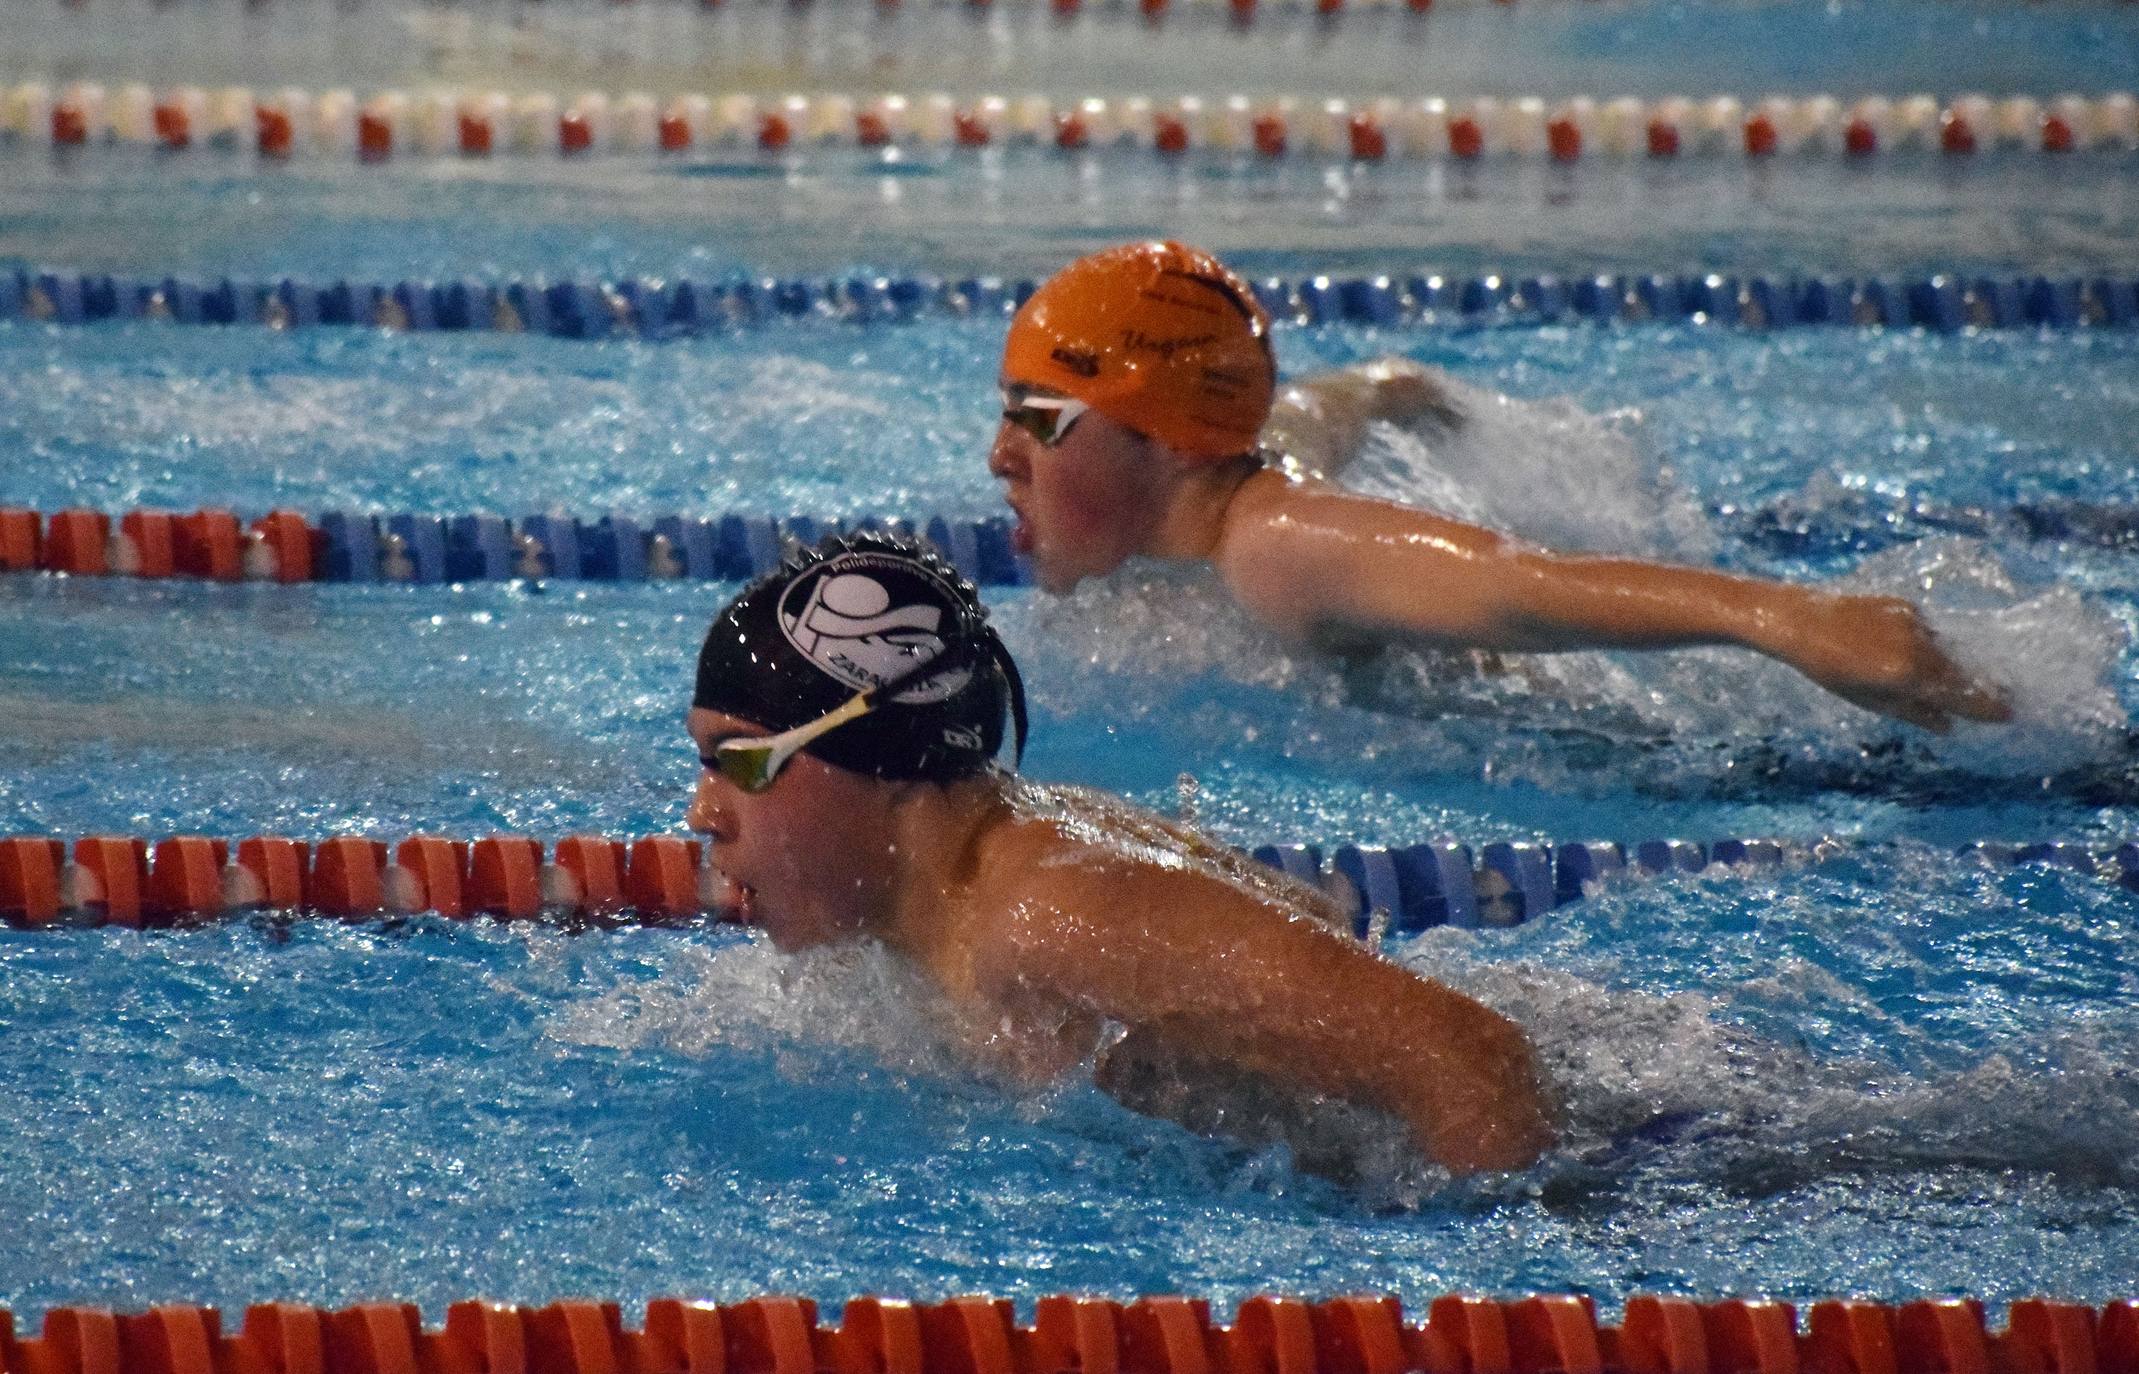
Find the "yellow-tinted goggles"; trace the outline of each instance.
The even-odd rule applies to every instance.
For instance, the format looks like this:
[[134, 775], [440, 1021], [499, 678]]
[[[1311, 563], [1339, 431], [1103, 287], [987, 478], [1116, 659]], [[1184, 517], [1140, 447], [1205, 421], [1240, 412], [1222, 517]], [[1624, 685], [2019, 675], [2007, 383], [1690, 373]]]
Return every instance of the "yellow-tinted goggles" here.
[[859, 693], [822, 717], [771, 736], [724, 740], [716, 745], [705, 764], [747, 793], [758, 793], [767, 789], [788, 760], [813, 740], [872, 710], [880, 688]]
[[858, 693], [821, 717], [769, 736], [728, 739], [717, 743], [709, 756], [701, 756], [705, 768], [718, 773], [747, 794], [765, 791], [786, 763], [812, 741], [874, 710], [881, 703], [920, 679], [956, 665], [941, 652], [912, 665], [885, 682]]

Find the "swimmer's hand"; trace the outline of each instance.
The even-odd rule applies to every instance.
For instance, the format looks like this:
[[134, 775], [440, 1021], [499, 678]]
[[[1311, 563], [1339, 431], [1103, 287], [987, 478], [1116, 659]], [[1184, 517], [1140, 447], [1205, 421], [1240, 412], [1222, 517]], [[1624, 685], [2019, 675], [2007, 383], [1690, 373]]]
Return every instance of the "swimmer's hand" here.
[[1787, 635], [1788, 645], [1774, 655], [1819, 685], [1858, 706], [1937, 733], [1946, 733], [1956, 720], [2003, 722], [2012, 719], [2011, 703], [2001, 688], [1974, 680], [1945, 653], [1917, 607], [1905, 599], [1882, 596], [1843, 596], [1807, 591], [1805, 606]]

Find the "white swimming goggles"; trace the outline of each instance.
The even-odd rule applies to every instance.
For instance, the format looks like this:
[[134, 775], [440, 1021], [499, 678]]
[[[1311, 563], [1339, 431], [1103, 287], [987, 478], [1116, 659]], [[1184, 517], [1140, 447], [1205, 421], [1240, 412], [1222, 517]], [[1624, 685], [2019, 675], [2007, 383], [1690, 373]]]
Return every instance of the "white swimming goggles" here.
[[1021, 388], [1005, 387], [1002, 391], [1002, 418], [1027, 433], [1044, 446], [1052, 447], [1061, 442], [1078, 419], [1090, 409], [1089, 403], [1074, 398], [1025, 393]]

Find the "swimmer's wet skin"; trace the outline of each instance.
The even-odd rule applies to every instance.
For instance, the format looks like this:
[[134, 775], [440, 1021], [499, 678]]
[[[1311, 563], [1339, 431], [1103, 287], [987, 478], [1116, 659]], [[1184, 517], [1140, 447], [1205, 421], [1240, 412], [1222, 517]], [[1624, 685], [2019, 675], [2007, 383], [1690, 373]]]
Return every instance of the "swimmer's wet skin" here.
[[[1059, 594], [1136, 556], [1210, 562], [1236, 600], [1258, 618], [1300, 641], [1333, 644], [1386, 643], [1531, 652], [1731, 645], [1768, 655], [1856, 705], [1937, 732], [1959, 720], [2006, 721], [2012, 713], [2004, 692], [1970, 678], [1944, 651], [1914, 605], [1900, 598], [1848, 594], [1630, 558], [1560, 555], [1463, 522], [1346, 491], [1331, 482], [1372, 420], [1450, 428], [1463, 422], [1427, 369], [1391, 359], [1277, 389], [1268, 318], [1245, 283], [1208, 254], [1174, 243], [1127, 244], [1077, 261], [1042, 285], [1015, 316], [1000, 375], [1006, 409], [988, 460], [1018, 521], [1013, 536], [1045, 589]], [[1070, 423], [1040, 420], [1066, 397], [1087, 408]]]
[[[1424, 1156], [1458, 1173], [1525, 1167], [1553, 1142], [1550, 1114], [1528, 1038], [1507, 1018], [1360, 947], [1328, 899], [1176, 825], [1091, 790], [1030, 784], [994, 764], [1009, 715], [1022, 717], [1015, 671], [970, 587], [931, 553], [877, 536], [853, 536], [800, 556], [744, 592], [716, 618], [702, 650], [689, 731], [706, 763], [689, 811], [744, 916], [785, 950], [870, 938], [906, 960], [941, 994], [954, 1039], [980, 1068], [1034, 1086], [1091, 1062], [1100, 1085], [1133, 1107], [1224, 1131], [1207, 1092], [1152, 1092], [1153, 1065], [1179, 1078], [1253, 1085], [1295, 1099], [1334, 1099], [1397, 1119]], [[762, 786], [740, 786], [720, 765], [722, 745], [791, 731], [846, 708], [848, 719], [807, 739]], [[851, 704], [878, 688], [866, 710]]]

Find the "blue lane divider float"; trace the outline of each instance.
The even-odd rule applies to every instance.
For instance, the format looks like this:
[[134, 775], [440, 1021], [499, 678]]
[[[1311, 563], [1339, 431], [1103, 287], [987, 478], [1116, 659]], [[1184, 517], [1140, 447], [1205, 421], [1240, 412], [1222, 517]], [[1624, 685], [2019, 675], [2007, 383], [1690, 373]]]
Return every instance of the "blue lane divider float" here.
[[[1326, 867], [1317, 846], [1265, 845], [1252, 850], [1252, 857], [1301, 881], [1331, 890], [1353, 910], [1356, 932], [1363, 936], [1378, 923], [1387, 933], [1402, 934], [1442, 925], [1470, 929], [1517, 924], [1582, 898], [1595, 884], [1627, 870], [1624, 847], [1614, 843], [1570, 844], [1556, 847], [1530, 842], [1495, 842], [1477, 852], [1449, 840], [1401, 847], [1346, 845], [1334, 850]], [[1773, 845], [1772, 862], [1781, 862], [1781, 845]]]
[[[161, 279], [0, 268], [0, 316], [80, 325], [110, 319], [160, 319], [190, 324], [379, 326], [415, 332], [489, 330], [591, 340], [623, 335], [659, 340], [786, 319], [817, 318], [871, 324], [934, 316], [1001, 318], [1032, 293], [1032, 281], [969, 278], [948, 282], [925, 276], [695, 281], [542, 282], [406, 281], [379, 283]], [[1507, 278], [1489, 273], [1473, 276], [1314, 276], [1256, 282], [1256, 295], [1278, 321], [1300, 324], [1345, 323], [1382, 327], [1657, 321], [1773, 329], [1815, 325], [1911, 328], [1950, 333], [1969, 328], [2129, 328], [2139, 324], [2139, 277], [1977, 277], [1937, 274], [1900, 280], [1717, 274]]]
[[[1773, 839], [1729, 838], [1708, 842], [1658, 837], [1634, 842], [1494, 842], [1476, 850], [1451, 840], [1397, 847], [1349, 844], [1333, 849], [1325, 863], [1320, 846], [1268, 844], [1251, 850], [1254, 859], [1333, 895], [1352, 912], [1355, 932], [1363, 938], [1374, 930], [1400, 936], [1443, 925], [1466, 929], [1514, 926], [1585, 899], [1603, 886], [1723, 869], [1771, 869], [1813, 850]], [[2139, 843], [2127, 842], [2109, 851], [2074, 842], [2021, 843], [1978, 841], [1956, 851], [1959, 856], [1998, 867], [2047, 866], [2112, 880], [2139, 894]]]
[[[648, 521], [615, 514], [588, 520], [562, 514], [532, 514], [512, 520], [492, 515], [445, 517], [396, 514], [381, 517], [331, 512], [316, 521], [314, 580], [434, 583], [539, 578], [599, 581], [638, 581], [652, 579], [745, 580], [771, 572], [790, 548], [813, 545], [827, 535], [873, 528], [909, 536], [918, 532], [910, 521], [872, 519], [851, 523], [800, 516], [784, 518], [733, 514], [712, 518], [665, 516]], [[977, 586], [1030, 586], [1029, 568], [1011, 546], [1009, 521], [1001, 518], [959, 519], [936, 516], [918, 530]]]

